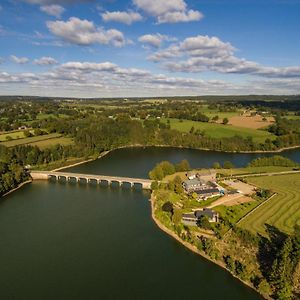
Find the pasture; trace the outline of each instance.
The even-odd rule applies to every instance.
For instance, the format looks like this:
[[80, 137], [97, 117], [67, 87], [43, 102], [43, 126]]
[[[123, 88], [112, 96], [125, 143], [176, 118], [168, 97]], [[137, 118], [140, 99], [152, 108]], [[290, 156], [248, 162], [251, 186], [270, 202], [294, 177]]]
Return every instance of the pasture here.
[[11, 131], [0, 134], [0, 142], [2, 142], [7, 141], [7, 137], [9, 137], [14, 140], [16, 139], [20, 139], [25, 138], [24, 131], [22, 130], [18, 130], [14, 131]]
[[30, 145], [35, 146], [36, 146], [42, 150], [46, 148], [48, 148], [54, 146], [58, 144], [64, 146], [70, 145], [73, 144], [73, 139], [68, 137], [53, 137], [55, 138], [45, 139], [47, 140], [42, 140], [35, 142], [30, 143]]
[[189, 132], [193, 126], [195, 131], [196, 130], [204, 131], [204, 135], [215, 138], [229, 138], [238, 135], [244, 138], [252, 137], [254, 142], [261, 143], [265, 142], [267, 138], [274, 140], [275, 136], [267, 131], [247, 128], [238, 127], [230, 125], [216, 124], [217, 123], [200, 122], [188, 120], [182, 120], [182, 122], [178, 119], [168, 119], [162, 118], [160, 122], [167, 122], [167, 120], [170, 120], [171, 129], [175, 129], [182, 132]]
[[44, 146], [51, 143], [50, 141], [53, 139], [61, 138], [61, 134], [56, 133], [52, 133], [52, 134], [43, 135], [30, 137], [26, 138], [21, 138], [14, 140], [2, 142], [0, 144], [8, 147], [12, 147], [20, 145], [25, 145], [29, 144], [33, 145], [37, 143], [44, 142], [43, 145]]
[[261, 205], [258, 209], [241, 221], [240, 226], [251, 231], [251, 232], [265, 234], [265, 229], [264, 224], [269, 224], [276, 227], [280, 230], [287, 233], [292, 233], [295, 225], [300, 225], [300, 174], [295, 174], [291, 175], [286, 175], [268, 176], [248, 178], [248, 182], [252, 184], [265, 189], [269, 189], [278, 194], [268, 201]]
[[269, 117], [264, 121], [262, 116], [258, 115], [252, 116], [248, 116], [242, 115], [244, 116], [234, 116], [230, 118], [229, 119], [229, 124], [234, 126], [248, 128], [252, 129], [256, 129], [265, 128], [274, 123], [274, 119], [273, 117]]

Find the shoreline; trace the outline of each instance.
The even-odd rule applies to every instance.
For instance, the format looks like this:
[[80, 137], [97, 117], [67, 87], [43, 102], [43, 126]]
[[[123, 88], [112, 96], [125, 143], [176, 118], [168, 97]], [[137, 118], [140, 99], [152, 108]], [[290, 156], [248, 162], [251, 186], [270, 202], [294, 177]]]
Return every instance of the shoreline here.
[[18, 186], [2, 195], [1, 198], [6, 196], [16, 191], [26, 185], [30, 183], [32, 183], [33, 180], [31, 179], [29, 179], [19, 184]]
[[108, 151], [103, 151], [98, 157], [94, 158], [92, 158], [75, 163], [73, 163], [73, 164], [61, 167], [51, 170], [53, 172], [59, 171], [64, 169], [73, 167], [83, 164], [93, 161], [94, 161], [103, 157], [108, 154], [112, 151], [114, 150], [110, 150]]
[[224, 264], [219, 261], [214, 260], [204, 253], [203, 253], [197, 249], [197, 247], [187, 242], [182, 240], [179, 236], [170, 229], [168, 228], [155, 217], [155, 212], [154, 214], [155, 206], [155, 197], [152, 191], [150, 200], [151, 204], [151, 215], [152, 219], [159, 229], [166, 233], [168, 235], [173, 238], [182, 245], [194, 253], [204, 258], [217, 265], [226, 271], [232, 276], [248, 287], [252, 289], [256, 292], [264, 299], [270, 299], [272, 298], [267, 298], [261, 294], [259, 292], [254, 286], [249, 283], [244, 281], [229, 271]]
[[73, 167], [93, 161], [94, 161], [103, 157], [114, 151], [129, 148], [127, 149], [134, 148], [148, 148], [153, 147], [166, 148], [183, 149], [194, 150], [205, 151], [209, 151], [237, 154], [241, 153], [242, 154], [261, 154], [276, 153], [280, 153], [286, 151], [300, 148], [300, 145], [296, 146], [287, 147], [275, 150], [265, 151], [258, 150], [256, 151], [229, 151], [217, 150], [213, 150], [206, 148], [195, 148], [179, 146], [161, 145], [150, 145], [134, 144], [130, 144], [132, 145], [120, 146], [113, 149], [104, 151], [99, 154], [96, 158], [92, 158], [68, 165], [53, 169], [53, 170], [50, 171], [58, 171]]

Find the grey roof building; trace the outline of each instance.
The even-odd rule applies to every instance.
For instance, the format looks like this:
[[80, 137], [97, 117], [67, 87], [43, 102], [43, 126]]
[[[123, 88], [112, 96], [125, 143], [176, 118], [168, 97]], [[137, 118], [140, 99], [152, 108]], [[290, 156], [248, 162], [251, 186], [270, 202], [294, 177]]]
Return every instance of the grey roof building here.
[[189, 213], [184, 213], [182, 216], [182, 221], [185, 225], [196, 226], [197, 224], [198, 219], [202, 216], [207, 216], [210, 223], [218, 222], [219, 220], [219, 216], [218, 212], [208, 208], [204, 208], [203, 210], [197, 210], [193, 212]]

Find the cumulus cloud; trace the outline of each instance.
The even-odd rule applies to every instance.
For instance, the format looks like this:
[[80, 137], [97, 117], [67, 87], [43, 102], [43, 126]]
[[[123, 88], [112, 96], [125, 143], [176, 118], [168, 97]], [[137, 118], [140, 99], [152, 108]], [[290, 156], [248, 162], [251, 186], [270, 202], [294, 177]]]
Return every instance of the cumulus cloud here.
[[59, 4], [57, 5], [72, 4], [83, 2], [81, 3], [87, 2], [85, 3], [92, 2], [94, 1], [92, 0], [23, 0], [23, 1], [31, 4], [46, 5]]
[[272, 67], [264, 66], [256, 62], [251, 61], [235, 56], [237, 49], [227, 42], [224, 42], [217, 37], [201, 36], [197, 36], [187, 38], [181, 42], [172, 45], [165, 49], [158, 51], [149, 57], [149, 59], [155, 62], [162, 62], [164, 66], [170, 71], [175, 72], [180, 72], [197, 73], [207, 71], [213, 71], [221, 73], [246, 74], [250, 74], [267, 77], [300, 77], [300, 67], [296, 66], [288, 67]]
[[54, 65], [59, 63], [53, 58], [51, 57], [42, 57], [38, 59], [35, 59], [33, 62], [33, 63], [39, 65]]
[[54, 16], [57, 18], [60, 18], [62, 14], [65, 10], [62, 6], [54, 4], [50, 5], [44, 5], [40, 7], [40, 9], [43, 13], [44, 12], [49, 15]]
[[148, 14], [157, 18], [157, 23], [174, 23], [183, 22], [198, 21], [203, 18], [203, 14], [199, 11], [188, 9], [186, 2], [183, 0], [163, 0], [165, 1], [157, 0], [133, 0], [133, 2], [138, 8], [143, 10]]
[[11, 61], [15, 62], [13, 63], [21, 64], [25, 64], [29, 62], [29, 59], [26, 57], [18, 57], [14, 55], [11, 55], [10, 57]]
[[139, 13], [130, 11], [129, 12], [121, 11], [114, 11], [112, 12], [106, 12], [101, 14], [103, 21], [108, 22], [112, 22], [110, 21], [123, 23], [129, 25], [135, 22], [141, 21], [143, 19], [141, 15]]
[[149, 45], [156, 48], [160, 47], [163, 41], [172, 41], [177, 40], [166, 35], [163, 35], [158, 33], [155, 34], [147, 34], [139, 37], [138, 40], [140, 42], [144, 44]]
[[220, 94], [233, 94], [252, 93], [273, 94], [300, 93], [300, 78], [267, 79], [237, 83], [229, 82], [221, 80], [203, 80], [198, 78], [178, 77], [152, 73], [148, 70], [132, 68], [123, 68], [111, 62], [87, 62], [71, 61], [54, 67], [49, 71], [42, 73], [35, 74], [31, 73], [21, 73], [11, 74], [7, 72], [0, 72], [0, 84], [2, 92], [26, 94], [29, 91], [34, 91], [38, 94], [57, 96], [73, 96], [88, 97], [107, 96], [124, 97], [128, 96], [181, 95]]
[[55, 35], [59, 37], [65, 41], [74, 44], [81, 45], [104, 44], [110, 44], [117, 47], [121, 47], [125, 45], [126, 41], [124, 37], [123, 33], [115, 29], [106, 30], [100, 27], [96, 27], [93, 22], [86, 20], [82, 20], [76, 17], [72, 17], [67, 21], [48, 21], [47, 24], [48, 29]]
[[186, 11], [181, 11], [169, 12], [165, 14], [158, 16], [158, 22], [159, 24], [164, 23], [172, 23], [185, 22], [198, 21], [202, 19], [203, 18], [203, 14], [201, 12], [193, 10], [190, 10]]

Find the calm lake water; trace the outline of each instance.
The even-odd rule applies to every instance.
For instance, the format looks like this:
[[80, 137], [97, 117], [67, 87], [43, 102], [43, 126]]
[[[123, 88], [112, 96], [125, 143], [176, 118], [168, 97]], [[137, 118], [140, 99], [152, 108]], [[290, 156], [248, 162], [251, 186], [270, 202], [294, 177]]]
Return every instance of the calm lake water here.
[[[44, 182], [35, 182], [2, 199], [0, 203], [0, 290], [1, 300], [61, 300], [130, 299], [209, 299], [252, 300], [260, 298], [256, 293], [242, 284], [222, 269], [191, 252], [156, 227], [151, 218], [148, 192], [116, 188], [106, 188], [93, 185]], [[240, 155], [167, 148], [139, 148], [118, 150], [97, 161], [72, 168], [74, 172], [145, 177], [150, 169], [158, 162], [166, 159], [175, 162], [187, 158], [193, 167], [209, 166], [215, 161], [231, 160], [237, 166], [242, 165], [258, 155]], [[300, 151], [292, 151], [284, 154], [300, 162]]]

